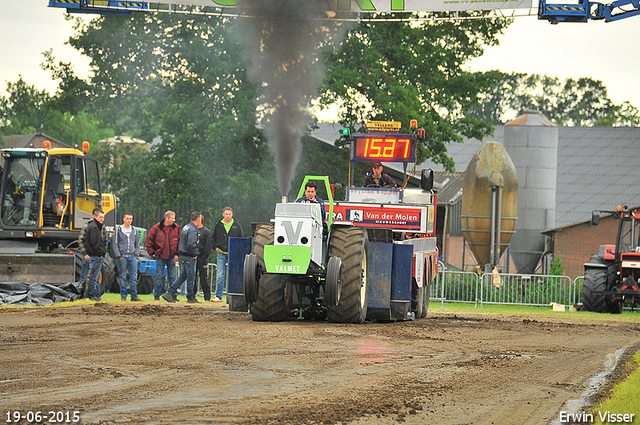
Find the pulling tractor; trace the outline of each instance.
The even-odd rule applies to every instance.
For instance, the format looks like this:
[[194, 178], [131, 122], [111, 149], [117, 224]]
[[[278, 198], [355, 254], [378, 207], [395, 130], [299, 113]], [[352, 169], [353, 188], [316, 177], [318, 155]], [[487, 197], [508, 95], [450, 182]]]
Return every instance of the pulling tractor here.
[[[420, 189], [369, 187], [357, 187], [350, 184], [346, 189], [346, 201], [333, 201], [333, 188], [326, 176], [306, 176], [297, 195], [302, 200], [307, 181], [323, 181], [328, 198], [325, 217], [318, 202], [284, 202], [276, 204], [274, 220], [267, 224], [253, 224], [253, 240], [230, 240], [228, 296], [231, 310], [246, 310], [248, 305], [254, 321], [282, 321], [294, 318], [322, 320], [343, 323], [362, 323], [369, 319], [385, 321], [402, 320], [425, 317], [428, 309], [430, 284], [435, 277], [438, 253], [434, 229], [436, 195], [433, 191], [433, 172], [424, 169]], [[412, 134], [399, 134], [400, 124], [383, 122], [367, 125], [375, 131], [351, 135], [351, 168], [358, 161], [404, 162], [405, 178], [407, 162], [415, 162], [416, 144], [422, 133], [412, 121]], [[238, 270], [242, 261], [242, 271], [233, 278], [233, 269]]]
[[631, 210], [627, 207], [619, 207], [614, 211], [593, 211], [591, 222], [593, 226], [599, 223], [600, 214], [607, 213], [620, 220], [615, 245], [601, 245], [598, 253], [593, 255], [588, 263], [584, 264], [583, 306], [587, 311], [617, 313], [621, 313], [624, 305], [629, 303], [633, 309], [640, 303], [640, 286], [638, 282], [640, 278], [640, 210]]
[[[51, 141], [45, 140], [42, 147], [1, 149], [0, 183], [0, 282], [12, 282], [61, 284], [79, 281], [82, 264], [82, 255], [77, 248], [77, 239], [84, 225], [91, 219], [93, 208], [101, 207], [105, 213], [105, 224], [108, 235], [113, 232], [115, 222], [116, 200], [114, 194], [106, 194], [101, 191], [99, 168], [97, 160], [87, 155], [89, 144], [84, 142], [82, 151], [74, 148], [51, 148]], [[101, 275], [101, 291], [107, 290], [115, 280], [115, 266], [111, 258], [106, 256]]]

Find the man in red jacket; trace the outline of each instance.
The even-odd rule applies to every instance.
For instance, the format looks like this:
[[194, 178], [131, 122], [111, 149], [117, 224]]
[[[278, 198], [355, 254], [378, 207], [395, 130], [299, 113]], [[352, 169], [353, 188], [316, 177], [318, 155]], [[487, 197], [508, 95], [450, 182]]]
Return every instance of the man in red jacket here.
[[[154, 292], [154, 298], [157, 302], [160, 296], [165, 293], [168, 287], [171, 287], [175, 280], [175, 265], [178, 261], [178, 248], [180, 239], [181, 229], [179, 225], [175, 222], [175, 213], [172, 211], [167, 211], [164, 216], [164, 220], [158, 223], [151, 228], [145, 242], [145, 246], [149, 255], [153, 256], [156, 261], [156, 271]], [[164, 276], [165, 265], [167, 270], [168, 285], [165, 287]]]

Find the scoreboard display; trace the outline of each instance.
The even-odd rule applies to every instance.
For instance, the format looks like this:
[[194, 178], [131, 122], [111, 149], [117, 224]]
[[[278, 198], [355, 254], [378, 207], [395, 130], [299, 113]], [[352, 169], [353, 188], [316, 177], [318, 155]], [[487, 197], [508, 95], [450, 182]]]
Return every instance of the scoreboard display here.
[[402, 162], [415, 162], [416, 152], [416, 146], [415, 139], [412, 135], [390, 134], [353, 134], [352, 160], [361, 161]]

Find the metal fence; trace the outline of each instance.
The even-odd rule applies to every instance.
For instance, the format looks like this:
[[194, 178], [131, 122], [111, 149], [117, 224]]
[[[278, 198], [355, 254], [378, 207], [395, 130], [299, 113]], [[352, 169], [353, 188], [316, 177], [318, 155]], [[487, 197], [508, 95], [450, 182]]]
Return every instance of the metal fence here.
[[435, 301], [449, 302], [472, 303], [481, 307], [485, 304], [501, 304], [543, 306], [548, 306], [552, 303], [570, 305], [582, 302], [582, 288], [583, 276], [572, 280], [569, 276], [545, 275], [526, 275], [495, 273], [487, 273], [480, 275], [471, 272], [453, 271], [440, 269], [431, 289], [431, 299]]
[[[216, 287], [217, 273], [217, 263], [208, 263], [208, 278], [212, 294], [215, 294]], [[196, 292], [202, 292], [202, 289], [200, 285], [200, 279], [198, 278], [195, 283], [196, 283]], [[180, 267], [179, 263], [176, 263], [175, 275], [176, 279], [180, 274]], [[226, 283], [223, 289], [223, 294], [226, 294]], [[179, 291], [182, 296], [183, 288], [180, 288]], [[182, 285], [186, 288], [186, 283]]]

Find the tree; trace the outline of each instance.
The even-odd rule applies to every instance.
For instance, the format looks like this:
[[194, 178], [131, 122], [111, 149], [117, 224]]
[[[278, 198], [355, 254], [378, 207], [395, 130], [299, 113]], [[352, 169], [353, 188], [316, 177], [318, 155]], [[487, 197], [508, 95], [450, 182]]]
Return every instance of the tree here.
[[18, 81], [14, 83], [9, 82], [7, 85], [8, 98], [4, 96], [0, 97], [0, 123], [3, 134], [26, 134], [38, 131], [43, 131], [47, 123], [51, 121], [48, 115], [47, 105], [50, 101], [50, 96], [44, 91], [39, 91], [33, 85], [29, 85], [20, 77]]
[[[278, 200], [272, 159], [261, 132], [256, 126], [255, 88], [247, 82], [240, 49], [233, 36], [233, 28], [226, 19], [212, 19], [200, 16], [178, 16], [166, 14], [137, 14], [127, 18], [105, 16], [93, 20], [71, 40], [71, 44], [90, 57], [93, 71], [90, 109], [115, 128], [117, 133], [125, 132], [148, 141], [154, 140], [144, 167], [153, 180], [143, 179], [149, 186], [131, 189], [120, 186], [129, 180], [115, 168], [129, 167], [127, 160], [107, 173], [113, 177], [114, 190], [120, 191], [122, 204], [142, 209], [151, 189], [155, 198], [151, 203], [157, 209], [178, 209], [178, 206], [203, 211], [205, 215], [217, 218], [224, 206], [232, 206], [243, 225], [248, 228], [250, 221], [265, 221], [272, 217], [274, 203]], [[136, 176], [138, 171], [128, 168], [122, 170]]]
[[20, 77], [16, 83], [8, 83], [8, 97], [0, 97], [0, 132], [5, 135], [14, 134], [28, 134], [36, 132], [42, 132], [72, 146], [86, 140], [93, 142], [114, 135], [111, 130], [103, 127], [100, 121], [90, 114], [83, 111], [72, 112], [61, 106], [59, 94], [51, 96], [45, 91], [39, 91], [33, 85], [29, 85]]
[[640, 123], [640, 116], [637, 109], [628, 102], [616, 106], [608, 97], [606, 88], [602, 82], [585, 77], [576, 79], [570, 78], [563, 81], [557, 78], [536, 74], [531, 75], [520, 73], [505, 74], [499, 71], [491, 71], [495, 83], [482, 93], [482, 102], [469, 108], [466, 112], [468, 116], [498, 124], [513, 119], [525, 110], [537, 110], [558, 125], [577, 126], [608, 125], [612, 126], [633, 125]]
[[504, 19], [470, 19], [461, 21], [363, 22], [348, 32], [347, 38], [340, 49], [328, 52], [326, 83], [323, 89], [321, 104], [325, 106], [337, 103], [343, 105], [342, 122], [356, 129], [369, 119], [392, 120], [400, 121], [407, 132], [410, 119], [417, 119], [425, 129], [426, 137], [418, 152], [418, 162], [430, 157], [451, 170], [455, 164], [446, 154], [446, 143], [461, 142], [463, 136], [481, 138], [492, 133], [492, 125], [479, 119], [466, 117], [464, 112], [472, 106], [480, 103], [480, 94], [496, 83], [494, 74], [466, 72], [463, 68], [465, 62], [482, 54], [484, 45], [498, 44], [496, 37], [511, 21]]

